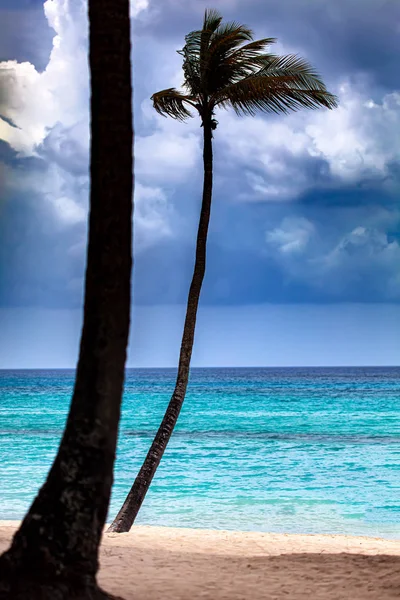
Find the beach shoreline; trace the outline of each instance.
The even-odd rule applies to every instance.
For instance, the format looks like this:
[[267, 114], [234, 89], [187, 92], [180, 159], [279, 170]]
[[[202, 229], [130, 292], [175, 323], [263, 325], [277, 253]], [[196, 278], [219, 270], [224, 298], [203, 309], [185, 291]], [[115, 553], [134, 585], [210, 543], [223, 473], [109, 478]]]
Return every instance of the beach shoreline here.
[[[99, 581], [105, 589], [128, 600], [155, 600], [161, 597], [165, 600], [213, 599], [218, 600], [260, 600], [266, 597], [279, 600], [285, 598], [308, 599], [312, 593], [316, 600], [348, 599], [357, 600], [373, 599], [388, 600], [400, 596], [400, 540], [342, 535], [290, 534], [191, 529], [148, 526], [135, 526], [128, 534], [104, 534], [101, 547]], [[6, 549], [18, 525], [17, 521], [0, 521], [0, 551]]]

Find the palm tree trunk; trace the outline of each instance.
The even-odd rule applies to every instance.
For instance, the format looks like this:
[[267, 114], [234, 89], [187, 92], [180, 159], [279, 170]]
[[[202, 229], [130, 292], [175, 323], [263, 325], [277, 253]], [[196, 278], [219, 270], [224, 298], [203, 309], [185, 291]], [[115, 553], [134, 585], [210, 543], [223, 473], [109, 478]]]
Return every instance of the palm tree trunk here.
[[0, 559], [0, 599], [55, 600], [108, 597], [97, 587], [98, 549], [107, 513], [112, 483], [130, 318], [132, 185], [132, 126], [129, 0], [89, 0], [91, 94], [91, 187], [88, 244], [83, 327], [73, 397], [65, 429], [57, 455], [46, 480], [14, 537], [11, 547]]
[[177, 378], [174, 391], [161, 424], [144, 462], [120, 511], [107, 531], [120, 533], [129, 531], [139, 511], [164, 453], [177, 421], [184, 401], [188, 382], [190, 364], [194, 340], [198, 304], [206, 267], [206, 246], [211, 207], [213, 178], [212, 134], [211, 117], [203, 119], [204, 149], [203, 154], [204, 172], [203, 196], [198, 230], [194, 271], [188, 297], [185, 321], [181, 346]]

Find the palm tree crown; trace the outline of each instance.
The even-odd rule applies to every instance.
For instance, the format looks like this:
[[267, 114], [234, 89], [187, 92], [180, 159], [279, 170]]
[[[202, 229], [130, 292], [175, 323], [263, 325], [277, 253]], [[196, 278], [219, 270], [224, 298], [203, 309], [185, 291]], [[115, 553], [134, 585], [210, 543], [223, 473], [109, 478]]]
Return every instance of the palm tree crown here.
[[254, 41], [252, 31], [245, 26], [232, 22], [223, 24], [221, 15], [215, 10], [207, 10], [204, 19], [203, 28], [197, 31], [193, 31], [186, 36], [184, 49], [178, 51], [183, 57], [183, 69], [184, 75], [183, 92], [171, 87], [156, 93], [152, 97], [154, 107], [158, 113], [183, 121], [192, 116], [190, 108], [196, 109], [202, 119], [211, 118], [213, 129], [218, 125], [213, 116], [216, 107], [227, 108], [231, 106], [238, 115], [253, 115], [259, 110], [271, 113], [285, 113], [302, 108], [314, 109], [323, 106], [330, 108], [337, 106], [337, 99], [333, 94], [329, 93], [319, 75], [307, 61], [295, 55], [279, 56], [266, 52], [266, 48], [275, 42], [275, 38], [266, 38]]

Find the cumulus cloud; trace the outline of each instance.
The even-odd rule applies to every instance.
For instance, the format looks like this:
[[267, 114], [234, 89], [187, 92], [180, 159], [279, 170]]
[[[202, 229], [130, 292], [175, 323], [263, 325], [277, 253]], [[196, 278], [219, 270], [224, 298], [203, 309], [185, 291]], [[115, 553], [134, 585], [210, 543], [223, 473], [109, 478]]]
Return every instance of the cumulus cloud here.
[[219, 136], [224, 148], [235, 162], [240, 162], [249, 184], [247, 192], [241, 195], [248, 199], [271, 201], [280, 200], [294, 200], [311, 188], [380, 180], [386, 181], [386, 185], [389, 190], [396, 184], [390, 176], [392, 164], [400, 164], [400, 148], [398, 142], [398, 132], [400, 128], [400, 92], [387, 93], [381, 101], [372, 101], [364, 91], [347, 83], [339, 87], [340, 106], [332, 111], [322, 110], [311, 112], [304, 111], [279, 119], [274, 118], [269, 120], [260, 116], [255, 118], [239, 118], [232, 114], [222, 115]]
[[81, 121], [77, 121], [69, 127], [59, 122], [52, 127], [40, 145], [35, 148], [37, 154], [47, 162], [53, 162], [61, 168], [76, 176], [87, 175], [88, 169], [89, 147], [89, 127], [87, 119]]
[[86, 6], [84, 2], [50, 1], [44, 2], [44, 11], [49, 25], [54, 31], [53, 46], [46, 69], [40, 73], [32, 64], [13, 61], [0, 63], [0, 80], [8, 88], [8, 98], [0, 107], [0, 114], [10, 120], [14, 126], [8, 125], [4, 120], [0, 120], [0, 135], [22, 158], [35, 157], [40, 159], [40, 169], [33, 168], [23, 179], [14, 177], [14, 185], [20, 188], [21, 193], [30, 193], [41, 199], [43, 206], [48, 205], [50, 209], [49, 215], [57, 218], [61, 224], [72, 226], [85, 220], [87, 209], [88, 177], [88, 149], [89, 137], [88, 114], [88, 74], [86, 36]]
[[[40, 170], [31, 170], [23, 182], [13, 181], [25, 193], [29, 190], [39, 197], [61, 224], [73, 226], [86, 220], [89, 187], [88, 174], [89, 148], [89, 76], [87, 56], [87, 3], [82, 0], [46, 0], [44, 10], [49, 25], [54, 31], [53, 46], [46, 69], [41, 73], [30, 63], [19, 63], [13, 60], [0, 63], [0, 89], [6, 89], [8, 93], [0, 98], [0, 138], [7, 142], [20, 158], [36, 156], [42, 162]], [[137, 136], [137, 197], [138, 205], [136, 215], [137, 247], [146, 247], [171, 234], [165, 193], [159, 186], [180, 181], [193, 167], [198, 148], [195, 136], [185, 131], [181, 136], [156, 123], [155, 131], [143, 137]], [[137, 0], [131, 4], [131, 15], [136, 18], [148, 8], [148, 0]]]
[[[309, 290], [324, 289], [324, 293], [340, 299], [357, 287], [360, 299], [369, 279], [376, 281], [383, 297], [395, 297], [399, 288], [398, 241], [389, 234], [397, 217], [391, 212], [386, 219], [378, 218], [379, 205], [396, 197], [399, 187], [400, 162], [398, 138], [400, 127], [400, 93], [397, 84], [388, 89], [387, 81], [396, 81], [397, 68], [390, 70], [388, 38], [393, 28], [384, 10], [367, 19], [367, 15], [381, 0], [368, 0], [368, 9], [359, 14], [358, 0], [338, 0], [338, 6], [306, 0], [260, 1], [221, 0], [218, 7], [227, 19], [233, 18], [254, 26], [256, 37], [276, 35], [281, 43], [274, 48], [278, 53], [299, 52], [319, 69], [331, 90], [339, 95], [340, 105], [336, 110], [303, 111], [287, 116], [261, 116], [239, 119], [230, 111], [219, 112], [215, 141], [215, 190], [210, 242], [209, 278], [225, 276], [221, 271], [227, 264], [226, 283], [218, 285], [221, 298], [240, 297], [244, 302], [253, 289], [256, 298], [265, 299], [262, 279], [266, 268], [274, 264], [275, 289], [297, 281]], [[40, 71], [31, 63], [12, 60], [0, 63], [0, 135], [16, 153], [17, 160], [0, 168], [0, 182], [6, 178], [14, 196], [19, 195], [19, 207], [28, 202], [47, 236], [40, 258], [42, 267], [54, 243], [58, 243], [57, 263], [65, 256], [74, 265], [68, 277], [70, 290], [81, 291], [88, 192], [89, 121], [86, 0], [47, 0], [43, 7], [54, 36], [52, 49], [46, 68]], [[195, 235], [201, 191], [201, 129], [197, 118], [182, 124], [156, 114], [148, 97], [156, 90], [182, 84], [181, 58], [175, 51], [183, 45], [185, 32], [200, 26], [206, 0], [138, 0], [130, 5], [135, 20], [133, 53], [135, 85], [135, 252], [144, 254], [138, 264], [146, 259], [146, 279], [154, 263], [156, 281], [164, 270], [163, 286], [149, 286], [143, 297], [157, 296], [153, 291], [166, 287], [170, 277], [167, 266], [187, 255]], [[374, 214], [367, 220], [359, 207], [352, 216], [317, 214], [317, 200], [330, 191], [340, 195], [355, 189], [364, 202], [364, 189], [373, 196]], [[355, 14], [367, 31], [379, 25], [379, 45], [356, 24]], [[357, 59], [358, 46], [365, 48], [365, 40], [375, 48], [369, 57]], [[186, 275], [192, 266], [188, 258], [182, 286], [186, 294]], [[61, 298], [64, 286], [61, 274], [56, 284]], [[307, 211], [307, 202], [314, 202], [314, 211]], [[381, 87], [373, 87], [378, 80], [387, 82]], [[216, 254], [227, 252], [219, 263]], [[289, 8], [292, 19], [282, 17]], [[242, 283], [248, 275], [251, 286]], [[248, 249], [250, 254], [239, 263]]]
[[81, 120], [87, 119], [88, 77], [86, 34], [86, 4], [81, 1], [71, 3], [64, 0], [47, 0], [44, 4], [44, 9], [49, 25], [55, 32], [52, 49], [47, 67], [43, 72], [38, 72], [33, 64], [8, 61], [0, 63], [0, 77], [1, 87], [5, 86], [8, 91], [8, 97], [5, 105], [0, 105], [0, 114], [11, 120], [16, 126], [12, 131], [7, 129], [3, 138], [16, 150], [25, 156], [34, 153], [35, 147], [43, 141], [49, 129], [59, 122], [68, 128]]
[[131, 1], [130, 6], [130, 11], [131, 17], [135, 18], [136, 17], [143, 11], [147, 9], [149, 5], [149, 0], [134, 0], [136, 1]]
[[360, 280], [372, 277], [376, 290], [383, 287], [383, 291], [388, 299], [400, 298], [400, 287], [399, 283], [400, 267], [400, 246], [397, 240], [390, 240], [387, 233], [377, 228], [367, 228], [363, 226], [358, 226], [343, 236], [333, 248], [322, 257], [310, 259], [320, 278], [319, 283], [326, 286], [333, 277], [333, 284], [336, 292], [342, 292], [345, 287], [357, 284]]
[[310, 142], [309, 153], [327, 161], [331, 175], [345, 182], [354, 182], [371, 176], [384, 177], [388, 175], [388, 167], [391, 163], [400, 161], [400, 151], [397, 133], [400, 127], [400, 91], [385, 95], [381, 102], [374, 102], [363, 93], [359, 92], [348, 83], [339, 87], [339, 94], [341, 98], [341, 106], [337, 109], [326, 114], [318, 113], [308, 120], [305, 130]]
[[[277, 37], [279, 41], [294, 47], [297, 52], [313, 61], [318, 70], [331, 82], [343, 78], [343, 74], [352, 75], [367, 74], [374, 86], [392, 89], [400, 86], [400, 73], [397, 67], [398, 32], [399, 12], [397, 0], [363, 0], [360, 11], [360, 0], [288, 0], [279, 2], [275, 0], [218, 0], [217, 7], [223, 14], [226, 19], [232, 19], [247, 24], [253, 28], [257, 37]], [[148, 27], [156, 30], [158, 38], [169, 38], [177, 34], [183, 36], [194, 23], [200, 24], [204, 9], [210, 6], [208, 0], [150, 0], [149, 4], [152, 10], [157, 11], [158, 18], [149, 23]]]
[[148, 136], [138, 137], [135, 146], [135, 164], [137, 177], [144, 181], [151, 181], [161, 185], [175, 184], [186, 180], [197, 166], [199, 161], [200, 152], [199, 135], [184, 131], [182, 133], [176, 128], [172, 131], [165, 131], [164, 126]]
[[161, 188], [144, 186], [139, 183], [136, 185], [135, 194], [135, 209], [134, 217], [135, 233], [134, 238], [135, 248], [140, 251], [145, 249], [161, 239], [165, 239], [173, 238], [172, 222], [176, 220], [176, 215], [174, 209], [168, 202], [167, 196]]
[[391, 235], [387, 232], [388, 223], [400, 222], [399, 213], [375, 212], [371, 219], [364, 218], [363, 225], [353, 225], [351, 221], [361, 217], [354, 215], [347, 226], [342, 224], [341, 230], [329, 228], [329, 223], [313, 222], [302, 217], [296, 218], [285, 218], [280, 225], [266, 232], [267, 256], [280, 265], [290, 280], [306, 283], [315, 289], [324, 290], [337, 297], [346, 292], [350, 295], [361, 288], [376, 296], [391, 300], [400, 298], [400, 246], [397, 236]]
[[298, 218], [294, 217], [286, 217], [280, 226], [272, 230], [267, 232], [266, 237], [267, 244], [273, 246], [280, 254], [289, 255], [295, 254], [304, 251], [308, 245], [311, 238], [315, 231], [314, 225], [307, 219], [303, 217]]

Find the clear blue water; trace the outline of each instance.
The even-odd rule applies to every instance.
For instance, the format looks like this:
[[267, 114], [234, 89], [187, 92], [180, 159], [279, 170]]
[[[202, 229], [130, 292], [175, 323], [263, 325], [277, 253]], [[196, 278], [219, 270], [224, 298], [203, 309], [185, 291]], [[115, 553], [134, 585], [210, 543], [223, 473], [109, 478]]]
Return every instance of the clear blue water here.
[[[188, 394], [178, 425], [140, 514], [139, 522], [148, 524], [301, 533], [337, 533], [400, 538], [400, 368], [383, 368], [306, 369], [193, 369]], [[0, 519], [20, 519], [43, 481], [55, 454], [68, 408], [73, 382], [74, 371], [0, 371]], [[145, 455], [168, 402], [174, 383], [174, 370], [128, 370], [127, 375], [115, 480], [110, 516], [119, 508]]]

